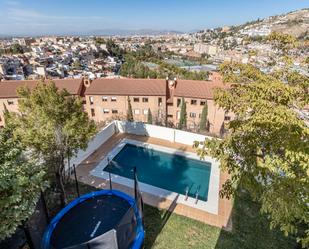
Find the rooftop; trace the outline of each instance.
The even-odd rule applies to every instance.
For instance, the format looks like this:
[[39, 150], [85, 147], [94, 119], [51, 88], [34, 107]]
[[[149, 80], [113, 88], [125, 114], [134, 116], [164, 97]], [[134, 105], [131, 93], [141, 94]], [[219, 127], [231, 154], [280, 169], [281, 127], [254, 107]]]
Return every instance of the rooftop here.
[[87, 88], [85, 94], [88, 95], [99, 95], [103, 94], [110, 95], [136, 95], [157, 96], [166, 96], [166, 84], [165, 80], [159, 79], [123, 79], [125, 78], [113, 79], [100, 78], [94, 80], [91, 84], [89, 88]]
[[[126, 95], [159, 96], [166, 96], [167, 92], [167, 84], [165, 79], [125, 79], [127, 78], [111, 79], [102, 78], [100, 79], [95, 79], [91, 84], [89, 88], [87, 88], [85, 94], [88, 95]], [[217, 80], [209, 81], [185, 80], [177, 80], [176, 89], [175, 87], [174, 96], [187, 97], [207, 99], [213, 99], [214, 92], [216, 88], [227, 88], [230, 86], [221, 82], [223, 81]]]
[[[17, 89], [24, 86], [28, 87], [30, 90], [34, 88], [40, 80], [10, 80], [8, 81], [0, 81], [0, 98], [17, 98]], [[61, 79], [45, 80], [45, 82], [50, 82], [50, 81], [54, 82], [57, 88], [62, 89], [66, 89], [70, 94], [74, 95], [78, 95], [83, 79], [81, 78], [79, 79]]]

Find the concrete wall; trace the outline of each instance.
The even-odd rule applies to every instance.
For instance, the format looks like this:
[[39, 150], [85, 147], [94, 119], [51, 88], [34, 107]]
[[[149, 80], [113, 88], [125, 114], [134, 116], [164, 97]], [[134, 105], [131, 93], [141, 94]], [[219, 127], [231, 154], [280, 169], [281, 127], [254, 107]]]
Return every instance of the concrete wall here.
[[77, 165], [79, 164], [88, 157], [104, 143], [113, 135], [114, 135], [116, 131], [116, 127], [114, 122], [112, 122], [101, 130], [88, 144], [88, 146], [86, 150], [79, 150], [79, 151], [75, 157], [71, 158], [70, 163], [72, 166], [73, 164]]
[[116, 121], [115, 121], [117, 124], [118, 131], [122, 133], [128, 133], [137, 135], [141, 135], [168, 140], [173, 142], [174, 140], [174, 129], [153, 125], [146, 124], [139, 122]]
[[203, 141], [207, 138], [212, 139], [209, 137], [199, 134], [183, 131], [175, 129], [158, 126], [141, 123], [135, 122], [119, 121], [115, 121], [117, 128], [118, 132], [122, 133], [126, 133], [139, 135], [143, 135], [166, 140], [173, 142], [180, 143], [188, 145], [193, 145], [194, 141]]

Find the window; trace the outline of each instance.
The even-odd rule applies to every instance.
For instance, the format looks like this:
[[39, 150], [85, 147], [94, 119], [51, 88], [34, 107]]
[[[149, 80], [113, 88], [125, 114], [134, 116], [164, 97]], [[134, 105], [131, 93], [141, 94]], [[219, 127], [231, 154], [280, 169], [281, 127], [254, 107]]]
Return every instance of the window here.
[[181, 104], [181, 99], [178, 98], [177, 101], [177, 106], [178, 108]]
[[103, 95], [102, 100], [103, 102], [107, 102], [108, 101], [108, 97], [104, 96]]
[[148, 103], [146, 102], [148, 102], [148, 98], [144, 97], [143, 99], [142, 97], [142, 102]]
[[191, 118], [195, 118], [196, 117], [196, 113], [190, 112], [190, 116]]
[[161, 118], [162, 118], [162, 110], [158, 110], [158, 117]]
[[14, 103], [14, 101], [12, 100], [7, 100], [8, 105], [13, 105]]
[[147, 115], [148, 113], [148, 109], [144, 109], [143, 112], [144, 115]]
[[229, 116], [225, 116], [224, 119], [226, 121], [230, 121], [231, 119], [231, 117]]
[[180, 119], [180, 111], [177, 111], [176, 114], [176, 118], [179, 119]]
[[109, 113], [109, 109], [103, 109], [103, 113], [105, 114]]
[[111, 101], [114, 102], [118, 101], [117, 100], [117, 98], [115, 97], [111, 97]]
[[158, 106], [162, 106], [162, 98], [160, 96], [158, 99]]
[[203, 106], [205, 105], [206, 101], [200, 101], [200, 105]]
[[93, 96], [91, 96], [90, 95], [89, 100], [91, 106], [94, 102], [93, 99]]
[[191, 99], [191, 105], [196, 105], [197, 104], [197, 100]]
[[173, 118], [173, 115], [172, 114], [168, 114], [167, 117], [169, 118]]
[[95, 111], [92, 107], [91, 109], [91, 116], [94, 117], [95, 115]]
[[112, 109], [112, 114], [118, 114], [118, 110], [114, 109]]
[[139, 98], [137, 97], [135, 98], [133, 98], [134, 103], [135, 102], [139, 102]]
[[134, 109], [134, 113], [135, 115], [139, 115], [140, 114], [140, 110], [138, 109]]

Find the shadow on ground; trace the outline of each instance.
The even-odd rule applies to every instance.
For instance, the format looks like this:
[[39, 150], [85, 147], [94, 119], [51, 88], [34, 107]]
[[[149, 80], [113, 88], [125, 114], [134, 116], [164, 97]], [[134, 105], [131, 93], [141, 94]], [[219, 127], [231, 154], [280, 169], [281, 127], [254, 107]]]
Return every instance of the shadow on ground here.
[[270, 229], [269, 222], [266, 217], [260, 214], [260, 207], [257, 203], [253, 202], [247, 193], [239, 191], [239, 195], [235, 198], [232, 216], [233, 227], [231, 232], [221, 230], [216, 244], [215, 249], [227, 249], [225, 248], [234, 249], [238, 248], [245, 249], [292, 249], [297, 247], [294, 239], [286, 237], [281, 232], [275, 229], [273, 230]]
[[[145, 249], [150, 248], [152, 248], [154, 244], [156, 239], [163, 229], [177, 205], [177, 200], [179, 196], [178, 194], [175, 199], [173, 201], [168, 209], [169, 210], [160, 210], [156, 208], [146, 205], [144, 211], [145, 223], [146, 239], [145, 237], [144, 247]], [[149, 234], [149, 236], [146, 235]]]

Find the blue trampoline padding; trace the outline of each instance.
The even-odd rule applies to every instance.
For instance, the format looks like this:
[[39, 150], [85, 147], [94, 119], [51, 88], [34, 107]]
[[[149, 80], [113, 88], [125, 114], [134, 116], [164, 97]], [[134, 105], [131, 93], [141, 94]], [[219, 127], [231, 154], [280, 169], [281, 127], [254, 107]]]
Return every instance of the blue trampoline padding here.
[[136, 237], [132, 246], [131, 249], [140, 249], [143, 243], [145, 234], [144, 233], [144, 229], [142, 219], [141, 217], [135, 201], [132, 197], [120, 191], [116, 190], [100, 190], [83, 195], [75, 199], [71, 202], [65, 207], [55, 216], [47, 227], [42, 240], [42, 249], [50, 249], [51, 247], [50, 242], [52, 234], [55, 228], [64, 215], [70, 212], [71, 209], [75, 207], [80, 203], [84, 201], [97, 196], [110, 195], [115, 195], [125, 200], [129, 203], [131, 207], [133, 207], [137, 222], [137, 226]]

